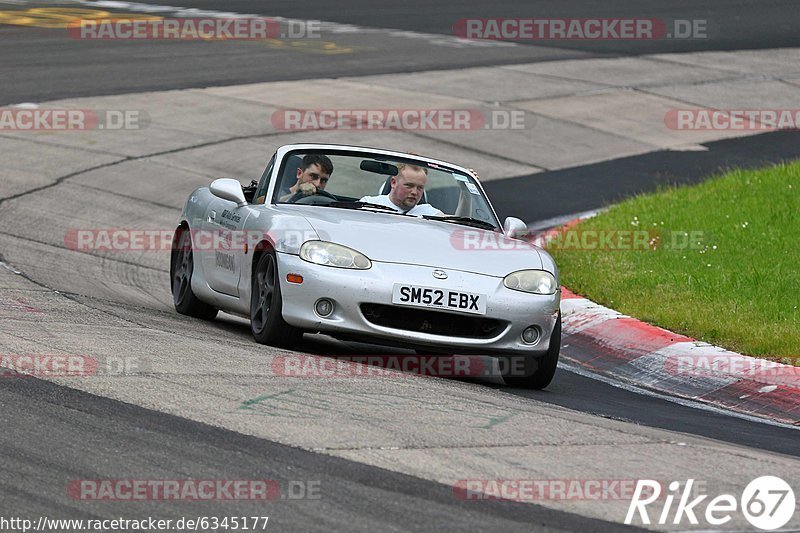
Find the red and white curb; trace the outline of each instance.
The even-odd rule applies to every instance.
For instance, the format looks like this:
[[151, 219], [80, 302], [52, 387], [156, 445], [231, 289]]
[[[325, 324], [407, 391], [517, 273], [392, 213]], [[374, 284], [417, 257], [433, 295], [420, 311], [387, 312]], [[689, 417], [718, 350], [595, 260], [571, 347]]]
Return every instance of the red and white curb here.
[[[651, 325], [608, 308], [573, 293], [567, 287], [562, 287], [562, 358], [594, 374], [666, 395], [695, 401], [743, 414], [767, 419], [800, 427], [800, 367], [743, 355]], [[535, 244], [543, 246], [559, 234], [594, 216], [598, 212], [589, 212], [576, 217], [561, 225], [538, 234]]]
[[562, 287], [562, 358], [597, 374], [653, 391], [791, 425], [800, 426], [800, 367], [741, 355], [640, 321], [581, 297]]

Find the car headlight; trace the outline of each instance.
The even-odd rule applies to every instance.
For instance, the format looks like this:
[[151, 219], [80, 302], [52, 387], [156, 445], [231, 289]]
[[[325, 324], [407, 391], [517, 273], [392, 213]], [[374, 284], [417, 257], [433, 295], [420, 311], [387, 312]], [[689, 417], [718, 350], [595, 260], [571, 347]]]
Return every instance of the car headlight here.
[[371, 268], [371, 261], [364, 255], [350, 248], [334, 243], [322, 241], [307, 241], [300, 247], [300, 256], [303, 260], [320, 265], [333, 267], [365, 270]]
[[503, 281], [504, 286], [510, 289], [537, 294], [547, 295], [556, 293], [557, 287], [556, 281], [553, 275], [548, 272], [541, 270], [520, 270], [512, 273], [506, 276]]

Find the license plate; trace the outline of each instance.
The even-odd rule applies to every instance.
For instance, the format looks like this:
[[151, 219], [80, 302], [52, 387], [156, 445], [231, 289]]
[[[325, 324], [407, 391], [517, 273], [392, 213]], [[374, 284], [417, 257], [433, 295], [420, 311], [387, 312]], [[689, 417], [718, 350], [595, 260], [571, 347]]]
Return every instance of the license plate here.
[[439, 288], [399, 284], [393, 286], [392, 304], [440, 309], [482, 315], [486, 314], [486, 295]]

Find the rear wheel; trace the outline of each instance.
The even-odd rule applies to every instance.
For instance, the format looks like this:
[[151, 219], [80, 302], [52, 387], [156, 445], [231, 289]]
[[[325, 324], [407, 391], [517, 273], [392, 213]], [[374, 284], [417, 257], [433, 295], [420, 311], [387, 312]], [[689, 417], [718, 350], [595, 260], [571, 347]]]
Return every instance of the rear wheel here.
[[198, 299], [191, 289], [194, 262], [190, 231], [182, 229], [176, 237], [175, 241], [177, 245], [172, 252], [170, 269], [171, 281], [171, 287], [175, 309], [181, 314], [203, 319], [212, 320], [217, 316], [218, 310]]
[[550, 384], [556, 371], [560, 352], [561, 338], [561, 318], [560, 313], [551, 336], [550, 345], [545, 355], [539, 358], [525, 357], [523, 365], [514, 365], [515, 359], [522, 356], [507, 356], [503, 362], [503, 378], [507, 385], [519, 388], [542, 389]]
[[302, 330], [294, 327], [285, 322], [282, 316], [282, 303], [277, 262], [274, 252], [270, 251], [262, 255], [259, 259], [252, 279], [251, 302], [250, 310], [251, 330], [256, 341], [260, 343], [281, 347], [290, 348], [299, 343], [303, 334]]

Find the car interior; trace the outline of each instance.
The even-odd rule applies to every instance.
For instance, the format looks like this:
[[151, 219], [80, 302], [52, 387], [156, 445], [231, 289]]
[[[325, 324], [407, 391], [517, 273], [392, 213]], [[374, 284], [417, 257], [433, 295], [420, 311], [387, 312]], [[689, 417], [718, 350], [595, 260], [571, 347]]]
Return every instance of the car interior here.
[[[350, 155], [330, 155], [335, 170], [325, 190], [318, 194], [290, 199], [289, 203], [305, 205], [323, 205], [338, 201], [356, 201], [366, 195], [387, 195], [391, 189], [391, 179], [397, 172], [397, 167], [389, 161], [357, 157]], [[490, 210], [473, 184], [467, 177], [429, 166], [427, 187], [420, 202], [429, 204], [440, 210], [446, 215], [474, 218], [494, 223]], [[295, 183], [297, 170], [302, 164], [303, 153], [292, 153], [287, 156], [280, 172], [279, 184], [274, 191], [273, 201], [279, 203], [278, 192]], [[243, 189], [248, 202], [258, 204], [265, 203], [269, 180], [275, 162], [274, 156], [258, 183], [254, 181]]]

